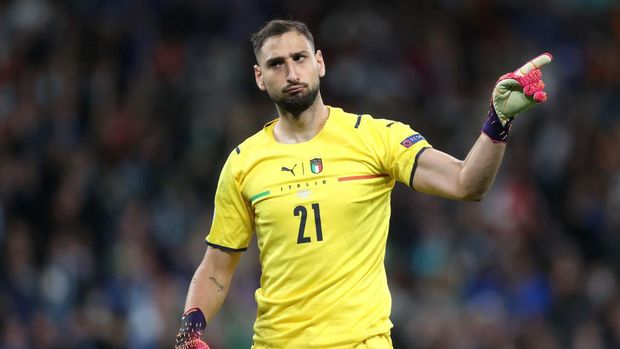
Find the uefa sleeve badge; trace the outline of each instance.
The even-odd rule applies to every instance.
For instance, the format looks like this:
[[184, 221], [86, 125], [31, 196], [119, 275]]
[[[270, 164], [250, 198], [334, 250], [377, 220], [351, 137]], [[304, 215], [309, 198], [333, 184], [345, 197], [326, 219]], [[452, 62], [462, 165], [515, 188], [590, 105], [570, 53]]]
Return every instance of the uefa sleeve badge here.
[[414, 134], [404, 139], [400, 144], [406, 148], [409, 148], [416, 143], [422, 140], [424, 140], [424, 138], [421, 134], [417, 133]]

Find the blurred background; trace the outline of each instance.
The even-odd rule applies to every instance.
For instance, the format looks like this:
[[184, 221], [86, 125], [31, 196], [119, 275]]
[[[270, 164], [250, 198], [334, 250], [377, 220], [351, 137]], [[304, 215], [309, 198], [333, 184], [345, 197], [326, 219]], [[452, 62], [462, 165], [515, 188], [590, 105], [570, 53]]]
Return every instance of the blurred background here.
[[[172, 348], [190, 279], [205, 250], [204, 238], [210, 227], [215, 186], [223, 161], [234, 147], [276, 116], [272, 103], [254, 85], [249, 35], [270, 18], [289, 18], [306, 21], [326, 59], [327, 75], [321, 83], [325, 103], [356, 112], [403, 121], [422, 133], [437, 148], [464, 159], [486, 116], [491, 88], [498, 77], [544, 51], [552, 52], [555, 61], [543, 70], [550, 100], [515, 121], [505, 160], [491, 194], [481, 203], [455, 202], [415, 193], [399, 183], [394, 191], [392, 223], [386, 260], [393, 300], [393, 338], [396, 348], [442, 349], [525, 348], [620, 349], [620, 87], [620, 4], [617, 0], [494, 1], [484, 0], [386, 1], [168, 0], [0, 0], [0, 348], [125, 348]], [[224, 308], [208, 326], [207, 339], [213, 348], [249, 348], [255, 311], [254, 295], [260, 270], [255, 243], [243, 257]]]

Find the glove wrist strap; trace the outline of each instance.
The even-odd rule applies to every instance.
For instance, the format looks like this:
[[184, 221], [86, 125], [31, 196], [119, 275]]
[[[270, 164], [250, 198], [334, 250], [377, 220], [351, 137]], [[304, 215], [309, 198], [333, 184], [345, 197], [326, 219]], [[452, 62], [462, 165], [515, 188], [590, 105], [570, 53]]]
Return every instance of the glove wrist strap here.
[[512, 124], [513, 118], [511, 118], [503, 125], [498, 116], [494, 107], [492, 103], [491, 104], [487, 119], [482, 126], [481, 132], [485, 134], [495, 143], [507, 143], [510, 129]]
[[195, 307], [188, 310], [184, 313], [181, 320], [182, 324], [176, 339], [176, 344], [175, 348], [183, 348], [190, 347], [193, 341], [200, 340], [206, 327], [206, 320], [204, 314], [199, 308]]

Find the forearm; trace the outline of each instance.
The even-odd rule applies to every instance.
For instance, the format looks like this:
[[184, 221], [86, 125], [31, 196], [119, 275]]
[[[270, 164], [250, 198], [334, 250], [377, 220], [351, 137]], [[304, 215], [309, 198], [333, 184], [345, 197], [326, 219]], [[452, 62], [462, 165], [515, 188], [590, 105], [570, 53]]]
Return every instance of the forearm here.
[[185, 311], [192, 308], [198, 308], [203, 312], [206, 319], [211, 320], [219, 310], [223, 303], [230, 287], [232, 278], [240, 258], [241, 253], [237, 252], [226, 252], [212, 247], [208, 247], [203, 259], [195, 272], [190, 284], [185, 305]]
[[202, 262], [195, 272], [190, 284], [185, 305], [185, 311], [192, 308], [198, 308], [202, 310], [207, 321], [211, 320], [220, 309], [226, 297], [232, 278], [222, 273], [218, 273], [211, 265]]
[[209, 346], [201, 338], [208, 321], [214, 318], [223, 303], [231, 283], [232, 276], [240, 258], [240, 253], [226, 252], [208, 247], [202, 262], [196, 270], [190, 284], [186, 300], [184, 313], [181, 319], [181, 327], [176, 338], [175, 349], [209, 349]]
[[483, 198], [489, 190], [493, 183], [501, 164], [506, 147], [506, 143], [494, 142], [485, 134], [481, 134], [469, 152], [466, 158], [462, 163], [462, 167], [458, 176], [458, 186], [462, 191], [461, 195], [463, 199], [472, 200], [479, 200]]

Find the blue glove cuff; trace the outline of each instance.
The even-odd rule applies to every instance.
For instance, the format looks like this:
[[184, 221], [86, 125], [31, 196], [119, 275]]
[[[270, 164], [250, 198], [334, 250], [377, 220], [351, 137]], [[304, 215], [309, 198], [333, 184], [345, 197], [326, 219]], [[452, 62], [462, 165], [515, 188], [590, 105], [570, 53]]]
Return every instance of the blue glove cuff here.
[[481, 132], [485, 134], [495, 143], [507, 143], [510, 129], [512, 124], [513, 118], [511, 118], [507, 121], [505, 125], [502, 124], [498, 116], [492, 103], [491, 104], [487, 119], [482, 126]]
[[206, 327], [206, 321], [205, 317], [203, 313], [200, 309], [196, 307], [188, 310], [184, 313], [181, 320], [182, 324], [176, 339], [176, 346], [178, 347], [193, 340], [201, 338], [204, 331]]

